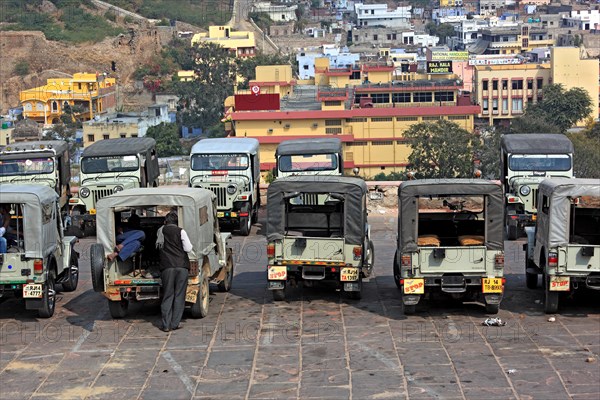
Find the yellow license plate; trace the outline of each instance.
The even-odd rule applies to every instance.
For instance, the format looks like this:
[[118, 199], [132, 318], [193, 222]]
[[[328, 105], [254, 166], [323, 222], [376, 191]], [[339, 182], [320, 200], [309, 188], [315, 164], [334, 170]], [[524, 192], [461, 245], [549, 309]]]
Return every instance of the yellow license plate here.
[[502, 278], [483, 278], [482, 281], [482, 292], [485, 293], [502, 293], [503, 291], [503, 287]]
[[189, 289], [189, 287], [186, 293], [186, 297], [185, 301], [191, 303], [196, 303], [197, 299], [198, 292], [198, 288]]
[[23, 298], [42, 298], [43, 296], [43, 289], [41, 284], [28, 284], [23, 286]]
[[357, 268], [342, 268], [341, 271], [340, 276], [340, 280], [344, 282], [347, 281], [355, 281], [359, 279], [359, 269]]
[[417, 279], [404, 279], [404, 284], [403, 288], [404, 290], [404, 294], [424, 294], [424, 279], [419, 278]]
[[233, 218], [237, 217], [237, 213], [236, 212], [232, 212], [231, 211], [230, 216]]
[[96, 213], [96, 209], [90, 209], [90, 215], [95, 215]]
[[224, 212], [217, 212], [217, 218], [221, 218], [224, 217]]
[[550, 279], [550, 283], [549, 290], [552, 291], [569, 291], [570, 289], [570, 277], [555, 276], [551, 276]]
[[286, 280], [287, 278], [287, 267], [283, 266], [270, 266], [268, 269], [268, 280]]

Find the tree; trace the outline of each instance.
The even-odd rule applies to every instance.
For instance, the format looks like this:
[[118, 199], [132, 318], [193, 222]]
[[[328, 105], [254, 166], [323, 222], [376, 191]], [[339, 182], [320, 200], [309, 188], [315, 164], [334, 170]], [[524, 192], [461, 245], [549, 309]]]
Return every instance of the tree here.
[[542, 101], [527, 107], [525, 114], [521, 117], [513, 121], [511, 125], [511, 131], [519, 133], [530, 133], [535, 128], [537, 132], [546, 133], [564, 133], [578, 122], [588, 116], [592, 111], [592, 102], [589, 93], [583, 88], [575, 87], [567, 90], [560, 84], [550, 84], [544, 88], [544, 96]]
[[480, 169], [484, 178], [489, 179], [499, 179], [501, 174], [500, 161], [500, 141], [503, 134], [508, 132], [504, 129], [497, 127], [486, 127], [481, 132], [482, 145], [479, 151], [478, 157], [480, 161]]
[[157, 153], [159, 157], [165, 157], [183, 154], [183, 149], [179, 140], [178, 128], [176, 124], [168, 123], [162, 123], [155, 126], [149, 127], [146, 136], [155, 139]]
[[23, 76], [28, 75], [30, 71], [30, 67], [28, 62], [25, 60], [19, 60], [15, 65], [14, 69], [14, 73], [19, 76]]
[[196, 45], [190, 55], [194, 61], [193, 68], [196, 78], [191, 82], [178, 82], [173, 85], [174, 92], [180, 97], [178, 118], [180, 123], [185, 126], [206, 128], [219, 122], [224, 110], [224, 100], [233, 94], [233, 89], [237, 74], [237, 64], [232, 54], [226, 49], [216, 44], [203, 42]]
[[403, 134], [411, 140], [412, 152], [408, 158], [409, 168], [413, 170], [417, 178], [467, 178], [472, 176], [473, 170], [473, 161], [480, 144], [479, 138], [456, 124], [446, 120], [440, 120], [435, 123], [422, 123], [413, 125]]
[[576, 177], [583, 178], [600, 178], [600, 123], [592, 121], [585, 130], [568, 135], [574, 146], [574, 171]]
[[446, 38], [450, 36], [451, 38], [455, 33], [454, 27], [450, 24], [443, 23], [438, 25], [434, 22], [428, 22], [425, 27], [426, 30], [430, 35], [439, 37], [441, 45], [446, 43]]

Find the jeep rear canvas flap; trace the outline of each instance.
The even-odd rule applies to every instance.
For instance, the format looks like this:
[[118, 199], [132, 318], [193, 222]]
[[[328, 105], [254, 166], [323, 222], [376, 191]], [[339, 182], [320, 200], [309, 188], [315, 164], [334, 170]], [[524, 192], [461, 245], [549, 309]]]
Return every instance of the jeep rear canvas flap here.
[[[138, 207], [149, 207], [159, 205], [167, 206], [182, 207], [183, 211], [179, 216], [179, 225], [186, 231], [193, 246], [193, 251], [198, 255], [208, 255], [215, 246], [215, 238], [219, 233], [216, 215], [216, 197], [211, 191], [197, 188], [174, 187], [163, 187], [161, 188], [147, 188], [126, 190], [99, 200], [97, 204], [97, 242], [102, 244], [106, 253], [110, 253], [115, 245], [115, 231], [114, 208], [122, 209]], [[206, 205], [210, 210], [211, 204], [213, 212], [204, 224], [200, 224], [200, 209]]]
[[485, 244], [489, 250], [503, 250], [504, 222], [504, 203], [502, 187], [497, 183], [485, 180], [457, 179], [439, 179], [437, 180], [419, 180], [402, 182], [398, 191], [399, 200], [398, 237], [398, 247], [403, 252], [412, 252], [417, 251], [418, 247], [417, 243], [418, 197], [439, 196], [482, 195], [486, 197], [485, 204]]
[[24, 208], [23, 214], [26, 219], [24, 221], [24, 227], [25, 257], [36, 258], [43, 258], [52, 252], [53, 246], [56, 246], [56, 223], [54, 219], [49, 219], [50, 223], [42, 223], [43, 220], [49, 220], [42, 215], [51, 215], [54, 206], [58, 196], [54, 190], [48, 187], [39, 185], [2, 185], [1, 189], [0, 202], [4, 204], [22, 204]]
[[600, 196], [600, 179], [590, 179], [573, 178], [569, 179], [546, 179], [540, 183], [539, 188], [538, 196], [539, 201], [545, 196], [550, 197], [550, 202], [549, 219], [546, 224], [540, 218], [537, 223], [547, 225], [538, 228], [548, 232], [549, 247], [565, 246], [569, 244], [570, 214], [571, 199], [583, 196]]
[[367, 220], [366, 213], [366, 194], [368, 190], [364, 181], [358, 178], [334, 176], [292, 176], [278, 179], [269, 185], [267, 196], [267, 241], [282, 240], [285, 232], [285, 205], [284, 194], [296, 192], [305, 193], [336, 193], [341, 194], [345, 197], [344, 204], [344, 237], [347, 244], [363, 245]]

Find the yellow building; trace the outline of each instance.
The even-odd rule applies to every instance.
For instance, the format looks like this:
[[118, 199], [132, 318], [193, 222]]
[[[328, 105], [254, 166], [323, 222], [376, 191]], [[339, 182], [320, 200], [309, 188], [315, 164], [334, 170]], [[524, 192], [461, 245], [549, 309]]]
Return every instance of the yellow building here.
[[520, 54], [538, 48], [544, 48], [553, 46], [555, 42], [548, 33], [546, 28], [527, 25], [519, 26], [497, 26], [485, 28], [481, 30], [481, 39], [472, 51], [476, 54]]
[[116, 108], [116, 78], [106, 78], [103, 74], [92, 73], [76, 73], [70, 78], [49, 78], [46, 85], [26, 90], [20, 92], [20, 101], [23, 108], [23, 117], [47, 124], [59, 122], [66, 109], [70, 107], [74, 111], [74, 115], [82, 120], [89, 120], [98, 115]]
[[590, 117], [598, 118], [599, 80], [599, 59], [581, 59], [579, 49], [574, 47], [553, 47], [551, 51], [551, 63], [530, 64], [474, 66], [473, 92], [477, 104], [481, 106], [481, 112], [477, 117], [487, 119], [489, 124], [508, 123], [511, 118], [518, 117], [523, 114], [528, 104], [535, 104], [543, 98], [543, 88], [551, 83], [562, 84], [567, 90], [574, 87], [579, 87], [588, 91], [592, 100], [593, 111]]
[[503, 121], [507, 122], [512, 118], [522, 116], [528, 104], [534, 104], [541, 100], [543, 93], [543, 87], [551, 83], [551, 64], [518, 64], [516, 65], [497, 65], [475, 66], [473, 88], [476, 101], [481, 107], [481, 112], [477, 117], [487, 119], [490, 126]]
[[238, 57], [253, 57], [255, 54], [256, 44], [254, 34], [254, 32], [246, 31], [235, 31], [229, 26], [209, 26], [209, 33], [199, 33], [194, 35], [191, 41], [192, 45], [202, 42], [214, 43], [228, 49]]
[[249, 83], [250, 89], [237, 91], [240, 93], [251, 93], [252, 90], [258, 90], [258, 92], [265, 94], [278, 94], [282, 97], [291, 95], [296, 84], [296, 81], [293, 77], [292, 69], [291, 65], [269, 65], [267, 66], [257, 66], [255, 70], [256, 72], [256, 79], [250, 81]]
[[440, 0], [440, 8], [449, 7], [458, 7], [463, 5], [463, 1], [461, 0]]
[[[402, 172], [406, 167], [411, 148], [402, 133], [415, 123], [447, 119], [470, 131], [474, 128], [474, 118], [479, 112], [479, 107], [470, 104], [470, 99], [459, 93], [463, 85], [454, 79], [433, 81], [416, 81], [361, 84], [339, 88], [298, 85], [294, 87], [293, 95], [281, 101], [276, 97], [277, 105], [273, 105], [273, 94], [235, 94], [233, 108], [226, 118], [226, 126], [231, 136], [257, 138], [261, 145], [261, 170], [266, 173], [275, 165], [274, 153], [277, 146], [283, 140], [303, 138], [338, 137], [344, 143], [345, 171], [350, 174], [353, 168], [358, 167], [362, 176], [371, 177], [379, 173]], [[365, 68], [370, 77], [391, 74], [391, 70], [376, 68]]]
[[580, 49], [576, 47], [555, 47], [551, 49], [551, 74], [552, 82], [558, 84], [562, 84], [566, 90], [577, 87], [587, 90], [591, 98], [593, 110], [589, 117], [596, 119], [598, 118], [599, 102], [599, 59], [582, 59]]

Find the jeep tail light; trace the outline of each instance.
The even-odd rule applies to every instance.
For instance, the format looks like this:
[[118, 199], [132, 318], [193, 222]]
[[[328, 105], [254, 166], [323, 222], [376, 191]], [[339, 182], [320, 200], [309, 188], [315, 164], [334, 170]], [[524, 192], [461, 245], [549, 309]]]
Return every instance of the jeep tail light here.
[[275, 256], [275, 244], [273, 243], [269, 243], [267, 246], [267, 257], [271, 258]]
[[494, 264], [495, 268], [500, 269], [504, 267], [504, 254], [497, 254], [496, 256], [495, 254]]
[[412, 259], [411, 255], [402, 255], [401, 260], [401, 265], [404, 267], [410, 267], [412, 263]]
[[357, 246], [353, 248], [353, 253], [354, 257], [358, 258], [359, 257], [362, 255], [362, 247], [358, 246]]
[[248, 217], [249, 215], [249, 213], [247, 212], [241, 212], [237, 214], [241, 217]]
[[557, 267], [558, 265], [558, 253], [554, 252], [550, 252], [549, 254], [548, 252], [548, 267], [553, 268]]
[[43, 273], [43, 260], [41, 259], [35, 259], [33, 264], [34, 268], [34, 274], [38, 274], [38, 275]]

